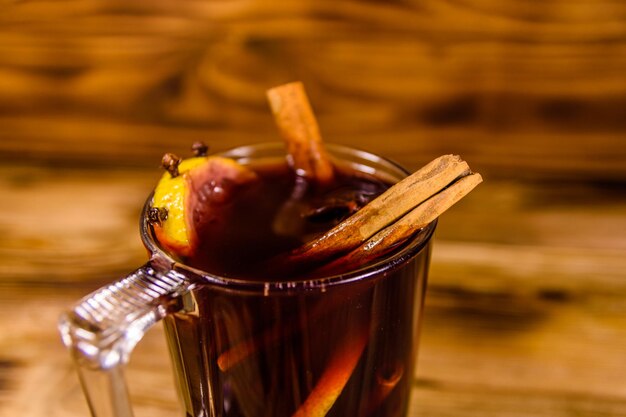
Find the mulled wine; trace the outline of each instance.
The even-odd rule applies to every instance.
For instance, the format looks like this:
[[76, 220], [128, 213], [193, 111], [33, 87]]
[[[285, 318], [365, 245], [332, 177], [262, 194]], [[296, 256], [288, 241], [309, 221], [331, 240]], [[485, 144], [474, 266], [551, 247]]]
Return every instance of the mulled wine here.
[[[237, 194], [226, 204], [215, 203], [194, 213], [198, 244], [184, 260], [185, 264], [207, 272], [206, 276], [231, 281], [232, 285], [215, 285], [211, 279], [198, 284], [179, 301], [186, 307], [165, 318], [165, 326], [181, 397], [188, 416], [256, 417], [353, 416], [403, 417], [406, 413], [415, 362], [419, 325], [429, 259], [428, 241], [433, 228], [429, 227], [394, 253], [372, 265], [363, 265], [360, 271], [335, 270], [330, 277], [316, 274], [317, 265], [304, 263], [302, 268], [283, 269], [271, 262], [334, 226], [388, 188], [400, 172], [386, 173], [336, 161], [336, 174], [333, 183], [320, 186], [304, 183], [281, 158], [250, 165], [259, 180], [226, 190]], [[390, 164], [386, 170], [399, 170]]]

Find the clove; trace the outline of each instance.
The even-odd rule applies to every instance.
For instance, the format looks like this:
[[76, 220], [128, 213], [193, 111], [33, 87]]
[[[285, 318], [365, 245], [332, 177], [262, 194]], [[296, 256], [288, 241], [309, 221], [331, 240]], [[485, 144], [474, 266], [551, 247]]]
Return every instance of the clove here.
[[207, 156], [209, 148], [205, 143], [200, 141], [197, 141], [193, 143], [191, 148], [193, 152], [194, 156], [199, 157]]
[[161, 207], [150, 207], [147, 212], [148, 222], [151, 224], [156, 224], [161, 225], [163, 221], [167, 220], [168, 216], [168, 212], [167, 208]]
[[176, 155], [172, 153], [167, 153], [163, 156], [161, 164], [164, 169], [169, 172], [172, 178], [179, 176], [179, 172], [178, 167], [182, 159]]

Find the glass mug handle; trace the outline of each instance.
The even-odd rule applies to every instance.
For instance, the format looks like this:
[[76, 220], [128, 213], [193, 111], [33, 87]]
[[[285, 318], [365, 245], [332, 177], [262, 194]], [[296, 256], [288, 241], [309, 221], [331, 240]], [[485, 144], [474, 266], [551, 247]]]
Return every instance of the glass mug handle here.
[[64, 344], [70, 349], [78, 371], [81, 383], [93, 417], [129, 417], [133, 415], [123, 373], [123, 369], [134, 347], [150, 327], [168, 314], [180, 310], [179, 296], [188, 291], [189, 283], [184, 275], [171, 269], [157, 267], [149, 262], [126, 277], [99, 289], [84, 298], [68, 312], [62, 315], [59, 326]]

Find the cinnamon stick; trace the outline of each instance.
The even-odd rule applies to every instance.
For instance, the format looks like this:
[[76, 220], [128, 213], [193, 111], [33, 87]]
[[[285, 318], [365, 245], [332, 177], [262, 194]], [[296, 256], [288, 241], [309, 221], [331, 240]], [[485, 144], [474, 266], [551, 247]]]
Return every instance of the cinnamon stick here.
[[462, 177], [441, 191], [417, 206], [399, 220], [378, 232], [364, 243], [348, 253], [316, 270], [317, 274], [340, 269], [343, 270], [365, 264], [388, 252], [411, 236], [418, 230], [424, 227], [434, 220], [456, 203], [483, 181], [479, 173], [473, 173]]
[[267, 97], [280, 133], [286, 143], [289, 163], [297, 174], [315, 183], [326, 184], [331, 182], [334, 175], [333, 166], [323, 144], [318, 124], [316, 120], [302, 83], [298, 81], [273, 88], [267, 91]]
[[469, 166], [457, 155], [444, 155], [434, 160], [408, 177], [397, 183], [353, 215], [318, 238], [294, 250], [282, 261], [288, 264], [294, 264], [300, 262], [306, 262], [310, 264], [322, 262], [337, 255], [352, 250], [426, 200], [446, 187], [456, 179], [471, 173]]

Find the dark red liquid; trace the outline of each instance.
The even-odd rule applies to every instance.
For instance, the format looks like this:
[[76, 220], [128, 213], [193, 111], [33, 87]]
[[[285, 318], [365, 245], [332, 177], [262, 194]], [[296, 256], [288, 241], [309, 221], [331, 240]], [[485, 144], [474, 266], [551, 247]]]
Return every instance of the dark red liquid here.
[[[289, 292], [272, 287], [267, 291], [236, 291], [226, 285], [200, 284], [182, 298], [183, 311], [166, 317], [165, 324], [176, 375], [187, 416], [262, 417], [281, 417], [300, 416], [305, 407], [327, 409], [322, 415], [333, 417], [406, 417], [415, 362], [419, 325], [429, 259], [428, 243], [416, 247], [411, 256], [396, 262], [389, 262], [367, 277], [353, 282], [325, 287], [321, 281], [305, 289], [295, 286]], [[373, 177], [340, 171], [336, 183], [329, 187], [299, 189], [294, 203], [296, 179], [283, 164], [259, 170], [261, 181], [241, 189], [233, 202], [217, 208], [215, 220], [203, 223], [200, 233], [202, 243], [187, 263], [212, 273], [264, 282], [276, 280], [275, 272], [264, 268], [266, 260], [296, 247], [334, 225], [350, 212], [341, 205], [347, 200], [359, 200], [363, 204], [387, 188], [387, 184]], [[325, 378], [334, 377], [347, 372], [333, 396], [321, 388]], [[279, 278], [298, 280], [297, 275]], [[349, 357], [355, 362], [348, 367]]]
[[[338, 169], [333, 183], [325, 186], [315, 186], [297, 178], [285, 163], [256, 169], [259, 180], [228, 191], [233, 195], [226, 204], [215, 204], [210, 208], [211, 220], [201, 218], [196, 222], [200, 245], [186, 263], [197, 268], [222, 276], [260, 280], [276, 280], [278, 271], [268, 271], [266, 263], [269, 259], [288, 252], [331, 228], [385, 190], [389, 185], [372, 176]], [[299, 278], [292, 273], [290, 278]], [[308, 271], [299, 271], [300, 275]]]

